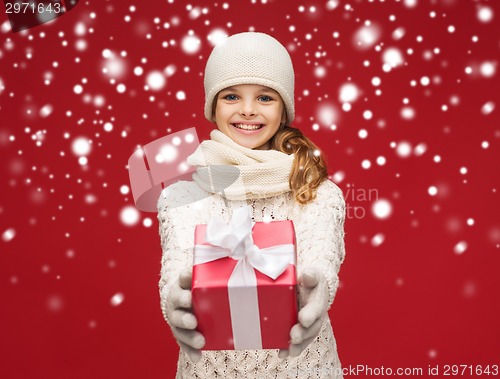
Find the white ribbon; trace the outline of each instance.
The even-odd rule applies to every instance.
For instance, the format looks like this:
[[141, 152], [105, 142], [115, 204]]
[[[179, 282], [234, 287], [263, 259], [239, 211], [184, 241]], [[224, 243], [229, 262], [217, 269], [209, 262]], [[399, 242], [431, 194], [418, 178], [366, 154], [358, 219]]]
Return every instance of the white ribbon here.
[[234, 211], [229, 225], [217, 219], [211, 219], [207, 225], [206, 242], [211, 245], [195, 245], [194, 265], [210, 262], [222, 258], [229, 257], [238, 261], [228, 281], [228, 290], [234, 346], [236, 350], [255, 349], [262, 349], [257, 289], [257, 281], [254, 269], [275, 280], [286, 270], [289, 264], [295, 265], [295, 248], [293, 244], [283, 244], [261, 249], [254, 244], [252, 236], [253, 223], [250, 214], [250, 207], [246, 206]]

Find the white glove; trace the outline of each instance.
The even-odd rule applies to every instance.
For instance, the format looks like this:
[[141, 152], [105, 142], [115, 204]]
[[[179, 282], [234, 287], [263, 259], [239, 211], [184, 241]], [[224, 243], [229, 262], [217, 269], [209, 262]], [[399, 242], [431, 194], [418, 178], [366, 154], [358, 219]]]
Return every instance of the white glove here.
[[192, 296], [191, 292], [192, 270], [187, 267], [180, 272], [178, 283], [173, 284], [168, 294], [168, 302], [172, 305], [167, 312], [167, 317], [172, 330], [173, 334], [181, 348], [190, 358], [194, 362], [200, 361], [201, 357], [201, 349], [205, 344], [205, 339], [202, 334], [196, 331], [197, 322], [196, 318], [192, 312]]
[[317, 336], [321, 328], [325, 316], [327, 316], [328, 304], [328, 285], [323, 273], [318, 268], [306, 268], [299, 279], [299, 283], [303, 288], [303, 296], [299, 296], [299, 304], [300, 310], [298, 316], [298, 323], [291, 328], [290, 335], [290, 345], [288, 350], [280, 350], [279, 355], [280, 359], [289, 356], [295, 357], [300, 355]]

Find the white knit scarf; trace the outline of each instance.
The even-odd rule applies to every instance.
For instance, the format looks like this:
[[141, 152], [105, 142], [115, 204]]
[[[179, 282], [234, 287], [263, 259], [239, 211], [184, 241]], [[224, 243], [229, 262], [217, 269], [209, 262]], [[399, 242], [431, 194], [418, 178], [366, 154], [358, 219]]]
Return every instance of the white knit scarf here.
[[240, 200], [264, 198], [275, 196], [290, 191], [288, 180], [293, 162], [294, 154], [289, 155], [275, 150], [255, 150], [244, 147], [236, 143], [220, 131], [216, 129], [210, 133], [211, 140], [203, 141], [194, 153], [188, 157], [187, 162], [191, 165], [198, 167], [192, 178], [202, 189], [212, 193], [220, 193], [229, 200]]

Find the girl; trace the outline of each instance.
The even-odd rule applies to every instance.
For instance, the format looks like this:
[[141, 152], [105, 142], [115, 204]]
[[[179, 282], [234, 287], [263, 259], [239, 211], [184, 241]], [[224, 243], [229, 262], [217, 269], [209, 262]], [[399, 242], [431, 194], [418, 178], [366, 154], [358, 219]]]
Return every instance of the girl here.
[[[192, 181], [180, 181], [164, 189], [158, 202], [158, 215], [163, 253], [161, 276], [159, 284], [163, 314], [180, 346], [177, 378], [342, 378], [335, 340], [327, 312], [333, 301], [338, 285], [338, 272], [345, 255], [343, 226], [345, 217], [345, 203], [340, 189], [328, 179], [325, 161], [314, 144], [298, 130], [289, 126], [294, 118], [294, 72], [289, 54], [279, 42], [266, 34], [250, 32], [233, 35], [214, 48], [207, 62], [204, 77], [206, 118], [217, 127], [188, 159], [188, 163], [197, 167]], [[290, 345], [288, 350], [200, 351], [206, 341], [196, 329], [197, 321], [191, 310], [191, 276], [195, 226], [217, 216], [229, 223], [233, 211], [247, 205], [251, 205], [253, 221], [274, 220], [293, 220], [296, 233], [299, 286], [299, 322], [290, 330]]]

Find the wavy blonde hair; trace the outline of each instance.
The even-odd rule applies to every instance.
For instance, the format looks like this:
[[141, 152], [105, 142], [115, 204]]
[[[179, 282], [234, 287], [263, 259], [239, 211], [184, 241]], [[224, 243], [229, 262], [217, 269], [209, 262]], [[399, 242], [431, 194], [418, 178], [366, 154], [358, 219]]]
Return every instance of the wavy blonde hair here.
[[312, 201], [316, 198], [317, 189], [322, 182], [328, 178], [328, 174], [326, 161], [320, 149], [308, 138], [299, 129], [282, 124], [274, 136], [269, 141], [270, 148], [289, 154], [295, 153], [295, 157], [289, 178], [289, 184], [297, 202], [304, 205]]

